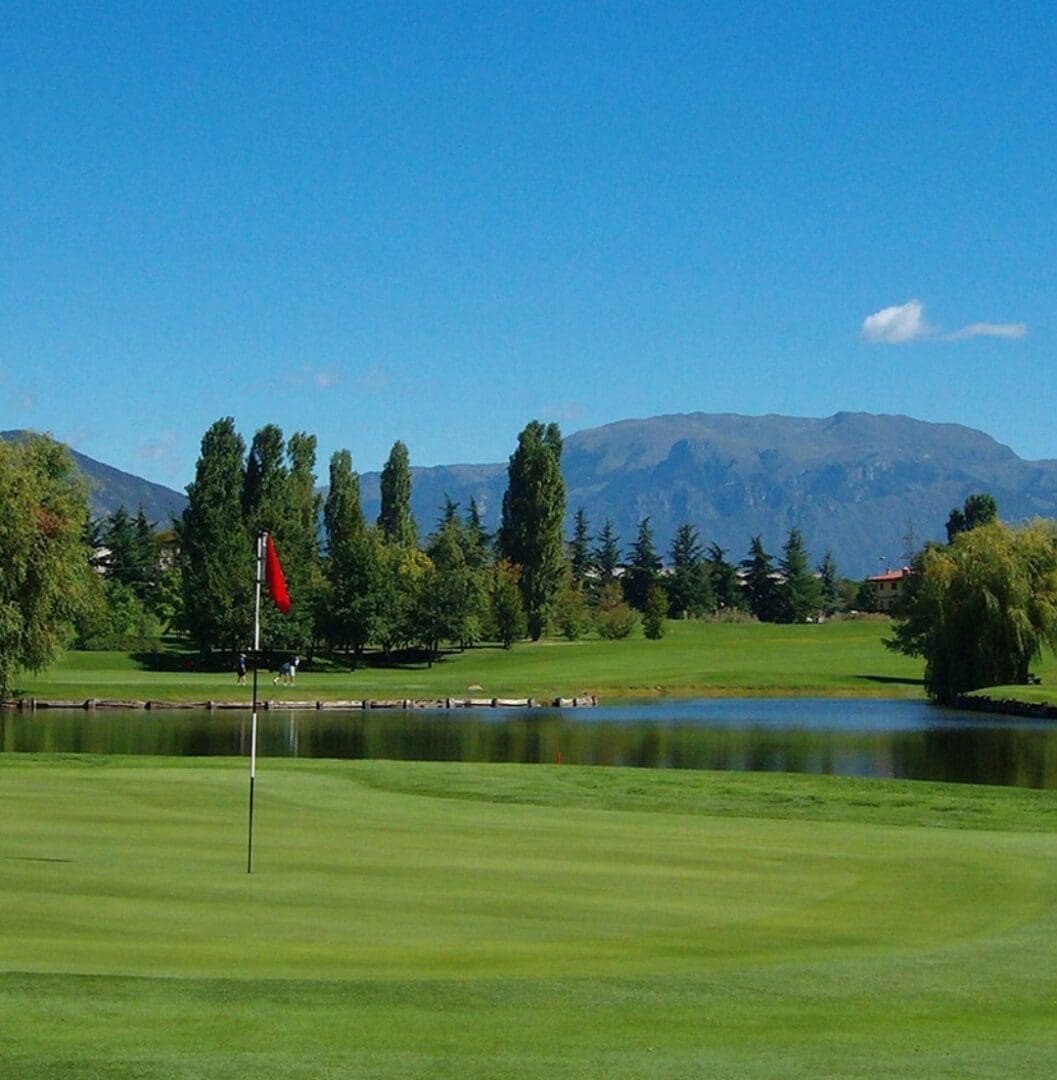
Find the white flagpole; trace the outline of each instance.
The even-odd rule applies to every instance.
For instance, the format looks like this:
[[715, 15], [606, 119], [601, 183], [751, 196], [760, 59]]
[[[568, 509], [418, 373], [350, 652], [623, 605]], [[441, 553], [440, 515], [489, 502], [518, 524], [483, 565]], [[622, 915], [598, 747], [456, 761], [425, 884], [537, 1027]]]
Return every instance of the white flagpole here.
[[255, 608], [253, 649], [254, 655], [251, 733], [249, 781], [249, 805], [247, 861], [247, 874], [252, 873], [253, 823], [257, 736], [258, 684], [259, 653], [260, 649], [260, 612], [265, 542], [266, 533], [260, 532], [257, 538], [255, 586]]

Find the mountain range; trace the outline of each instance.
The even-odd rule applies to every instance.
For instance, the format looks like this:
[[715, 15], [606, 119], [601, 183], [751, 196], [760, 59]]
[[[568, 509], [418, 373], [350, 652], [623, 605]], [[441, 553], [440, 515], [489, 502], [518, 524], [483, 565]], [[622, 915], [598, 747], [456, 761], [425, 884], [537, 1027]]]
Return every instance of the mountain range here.
[[[985, 433], [960, 425], [923, 422], [905, 416], [842, 412], [825, 419], [692, 413], [623, 421], [571, 434], [565, 441], [562, 462], [569, 518], [582, 506], [594, 532], [610, 517], [626, 548], [634, 541], [640, 518], [649, 515], [658, 549], [665, 552], [681, 522], [695, 524], [704, 543], [717, 542], [733, 561], [745, 556], [751, 537], [760, 534], [768, 551], [778, 554], [791, 526], [799, 527], [816, 561], [828, 547], [843, 575], [860, 577], [903, 562], [909, 534], [918, 546], [926, 539], [942, 539], [948, 513], [971, 493], [985, 491], [995, 496], [1004, 521], [1057, 515], [1057, 461], [1026, 461]], [[432, 530], [447, 497], [466, 509], [474, 497], [489, 528], [497, 527], [506, 483], [506, 463], [413, 468], [412, 508], [423, 534]], [[166, 521], [186, 503], [183, 495], [75, 454], [75, 461], [93, 482], [93, 511], [104, 512], [122, 502], [133, 511], [142, 503], [153, 520]], [[379, 510], [379, 473], [361, 475], [364, 512], [373, 521]]]

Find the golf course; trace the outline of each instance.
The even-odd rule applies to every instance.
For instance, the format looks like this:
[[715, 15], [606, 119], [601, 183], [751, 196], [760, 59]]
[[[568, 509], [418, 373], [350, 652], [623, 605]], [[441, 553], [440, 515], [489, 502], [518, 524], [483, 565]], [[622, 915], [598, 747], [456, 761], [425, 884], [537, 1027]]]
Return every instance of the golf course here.
[[1057, 1011], [1057, 804], [1048, 792], [825, 778], [520, 766], [266, 761], [259, 776], [254, 874], [245, 874], [245, 765], [236, 760], [6, 756], [0, 758], [4, 800], [0, 1073], [18, 1077], [819, 1076], [995, 1076], [1047, 1074]]
[[[981, 1077], [1048, 1074], [1057, 1014], [1057, 799], [1051, 791], [823, 776], [537, 765], [262, 758], [257, 773], [253, 874], [246, 873], [247, 777], [245, 759], [0, 753], [5, 826], [0, 839], [0, 1075], [36, 1078], [347, 1077]], [[676, 625], [662, 642], [561, 642], [454, 653], [436, 666], [308, 667], [282, 696], [434, 696], [478, 683], [497, 695], [592, 691], [613, 698], [707, 693], [921, 696], [920, 665], [881, 648], [884, 624], [865, 622], [802, 627]], [[74, 653], [21, 688], [39, 697], [234, 697], [234, 677], [121, 653]]]
[[[432, 698], [464, 695], [475, 686], [481, 696], [550, 698], [591, 692], [604, 701], [659, 696], [790, 696], [923, 697], [921, 661], [886, 650], [881, 641], [891, 631], [887, 620], [853, 620], [798, 626], [752, 623], [668, 622], [664, 639], [650, 642], [640, 636], [614, 642], [591, 638], [570, 642], [558, 637], [519, 643], [509, 650], [491, 644], [447, 653], [430, 668], [424, 661], [406, 660], [383, 666], [375, 655], [354, 671], [345, 663], [317, 657], [304, 663], [293, 686], [274, 687], [271, 673], [261, 675], [261, 699], [314, 700], [361, 698]], [[174, 701], [249, 700], [250, 686], [238, 686], [230, 666], [201, 668], [194, 653], [175, 650], [160, 653], [72, 652], [45, 673], [21, 675], [18, 689], [27, 697], [67, 699], [103, 698]]]

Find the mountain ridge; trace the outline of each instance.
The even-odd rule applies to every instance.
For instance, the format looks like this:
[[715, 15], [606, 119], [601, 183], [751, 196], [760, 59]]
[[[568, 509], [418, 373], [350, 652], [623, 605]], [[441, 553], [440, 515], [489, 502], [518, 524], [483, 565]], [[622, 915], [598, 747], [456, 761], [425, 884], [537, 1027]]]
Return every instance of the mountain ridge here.
[[[777, 555], [792, 525], [799, 527], [815, 562], [829, 548], [843, 574], [859, 577], [903, 562], [908, 531], [918, 545], [927, 539], [943, 539], [947, 513], [975, 491], [987, 491], [997, 499], [1001, 516], [1007, 521], [1057, 515], [1057, 460], [1027, 461], [986, 433], [960, 424], [924, 422], [905, 415], [843, 411], [821, 418], [695, 412], [619, 420], [568, 435], [561, 463], [567, 490], [567, 535], [574, 512], [582, 505], [595, 532], [609, 515], [626, 551], [634, 539], [640, 517], [650, 516], [658, 548], [665, 552], [677, 527], [686, 520], [697, 528], [704, 544], [719, 543], [734, 561], [743, 557], [753, 536], [760, 534], [768, 550]], [[466, 509], [474, 497], [488, 528], [498, 527], [506, 481], [506, 463], [412, 466], [412, 507], [421, 535], [432, 531], [448, 496]], [[78, 466], [94, 481], [93, 513], [108, 512], [120, 496], [132, 513], [150, 490], [162, 501], [143, 505], [149, 516], [163, 525], [187, 503], [184, 495], [127, 474], [73, 451]], [[361, 498], [368, 521], [379, 512], [379, 472], [361, 473]]]

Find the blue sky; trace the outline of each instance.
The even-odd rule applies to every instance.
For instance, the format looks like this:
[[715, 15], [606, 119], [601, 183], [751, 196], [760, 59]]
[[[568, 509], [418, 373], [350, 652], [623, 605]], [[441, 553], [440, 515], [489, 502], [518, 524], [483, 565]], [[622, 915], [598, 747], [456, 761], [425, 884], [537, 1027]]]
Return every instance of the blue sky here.
[[559, 420], [565, 433], [629, 417], [692, 411], [825, 416], [841, 409], [899, 413], [982, 428], [1027, 458], [1057, 457], [1051, 382], [1057, 321], [1057, 19], [1050, 4], [656, 4], [582, 4], [12, 5], [0, 41], [0, 426], [45, 429], [105, 462], [179, 488], [191, 479], [202, 433], [215, 418], [231, 414], [247, 439], [265, 422], [318, 435], [321, 479], [332, 450], [348, 447], [359, 470], [377, 468], [400, 437], [417, 464], [505, 460], [527, 419]]

